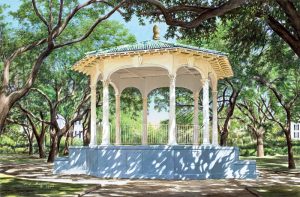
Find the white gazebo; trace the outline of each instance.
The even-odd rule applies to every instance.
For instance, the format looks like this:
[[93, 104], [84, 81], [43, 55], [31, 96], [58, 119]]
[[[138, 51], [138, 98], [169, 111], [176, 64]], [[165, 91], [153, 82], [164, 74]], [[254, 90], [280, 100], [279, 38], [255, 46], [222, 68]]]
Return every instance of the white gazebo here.
[[[142, 142], [143, 146], [147, 144], [147, 106], [148, 95], [152, 90], [163, 87], [169, 87], [169, 122], [168, 145], [177, 145], [176, 138], [175, 87], [183, 87], [193, 92], [194, 100], [194, 114], [193, 125], [195, 126], [194, 133], [193, 144], [198, 145], [199, 128], [198, 117], [198, 101], [200, 89], [203, 89], [203, 144], [207, 144], [218, 145], [217, 116], [217, 88], [218, 80], [227, 77], [234, 76], [226, 54], [216, 51], [199, 48], [181, 44], [177, 44], [159, 40], [158, 29], [155, 25], [153, 40], [145, 41], [140, 43], [129, 45], [125, 45], [105, 50], [89, 52], [86, 57], [75, 64], [74, 70], [85, 74], [90, 77], [91, 98], [91, 146], [96, 145], [96, 86], [99, 79], [103, 84], [103, 132], [101, 145], [110, 145], [109, 110], [109, 96], [108, 87], [110, 84], [114, 88], [116, 99], [116, 145], [121, 145], [120, 112], [120, 95], [125, 88], [134, 87], [140, 91], [143, 99], [143, 121]], [[210, 89], [212, 94], [213, 111], [212, 130], [212, 142], [210, 142], [209, 131], [210, 124], [209, 119], [209, 93]]]
[[[134, 178], [192, 179], [209, 178], [225, 178], [234, 177], [241, 178], [246, 177], [250, 178], [256, 177], [255, 162], [238, 161], [238, 149], [234, 147], [218, 147], [217, 110], [217, 89], [218, 79], [234, 76], [226, 54], [216, 51], [175, 43], [168, 42], [159, 40], [159, 31], [156, 25], [153, 29], [154, 34], [152, 40], [129, 45], [124, 45], [104, 50], [100, 50], [87, 53], [85, 57], [74, 65], [74, 70], [82, 73], [90, 77], [91, 99], [91, 138], [89, 147], [76, 147], [70, 148], [70, 155], [67, 162], [63, 159], [56, 160], [55, 167], [55, 173], [65, 172], [70, 173], [74, 168], [83, 173], [95, 175], [101, 177]], [[143, 98], [143, 128], [141, 134], [142, 146], [121, 146], [120, 97], [122, 91], [129, 87], [133, 87], [139, 90]], [[147, 145], [147, 106], [148, 94], [153, 90], [162, 87], [169, 87], [169, 110], [168, 143], [164, 146], [153, 146]], [[175, 92], [175, 87], [183, 87], [193, 92], [194, 101], [193, 136], [193, 145], [177, 145], [176, 135]], [[101, 145], [97, 146], [96, 139], [97, 132], [96, 121], [96, 86], [100, 79], [103, 85], [103, 114], [102, 121], [103, 129]], [[109, 84], [114, 88], [116, 100], [116, 132], [115, 146], [110, 144], [109, 101]], [[203, 94], [203, 131], [203, 140], [200, 146], [199, 141], [198, 102], [201, 89]], [[209, 100], [210, 90], [212, 97], [212, 109], [213, 113], [212, 124], [212, 141], [210, 142]], [[223, 168], [227, 166], [231, 170], [228, 172]]]

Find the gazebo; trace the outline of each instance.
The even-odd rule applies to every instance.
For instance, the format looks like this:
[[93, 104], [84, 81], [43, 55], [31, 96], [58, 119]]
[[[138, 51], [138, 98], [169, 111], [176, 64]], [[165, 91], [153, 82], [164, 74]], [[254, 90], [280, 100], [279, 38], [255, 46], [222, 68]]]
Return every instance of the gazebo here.
[[[216, 51], [175, 43], [160, 41], [158, 26], [153, 27], [153, 40], [101, 50], [89, 52], [85, 57], [74, 65], [74, 70], [82, 73], [90, 77], [91, 101], [90, 142], [89, 147], [71, 147], [69, 157], [55, 159], [54, 172], [72, 174], [84, 173], [101, 177], [130, 178], [176, 179], [232, 178], [256, 178], [256, 161], [239, 161], [239, 151], [237, 147], [222, 147], [218, 145], [217, 110], [217, 88], [218, 80], [233, 76], [233, 72], [226, 54]], [[121, 139], [120, 98], [123, 90], [129, 87], [133, 87], [139, 90], [143, 99], [143, 115], [141, 137], [141, 145], [135, 146], [123, 146]], [[166, 145], [148, 145], [147, 120], [148, 94], [153, 90], [162, 87], [169, 87], [169, 110], [168, 141]], [[177, 145], [176, 104], [175, 87], [181, 87], [192, 91], [194, 100], [193, 137], [191, 145]], [[101, 145], [97, 145], [96, 140], [97, 133], [96, 100], [96, 87], [99, 80], [103, 83], [102, 141]], [[109, 109], [109, 84], [113, 87], [116, 99], [115, 126], [115, 145], [111, 144], [110, 136]], [[200, 131], [198, 112], [199, 94], [202, 88], [203, 124], [203, 129]], [[212, 97], [212, 129], [210, 129], [209, 109], [210, 105], [210, 90]], [[202, 143], [198, 138], [202, 131]]]

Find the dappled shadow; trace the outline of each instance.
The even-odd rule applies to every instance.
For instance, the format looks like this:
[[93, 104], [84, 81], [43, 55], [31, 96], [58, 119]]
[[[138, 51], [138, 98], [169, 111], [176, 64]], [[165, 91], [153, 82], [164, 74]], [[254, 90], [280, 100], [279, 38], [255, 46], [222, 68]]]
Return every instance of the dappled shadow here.
[[77, 174], [87, 174], [99, 177], [108, 178], [126, 178], [135, 179], [139, 178], [146, 179], [206, 179], [210, 178], [214, 179], [223, 178], [256, 178], [256, 165], [255, 161], [245, 161], [239, 160], [239, 153], [238, 148], [234, 147], [204, 146], [192, 146], [188, 145], [182, 146], [174, 146], [154, 145], [152, 146], [108, 146], [86, 147], [71, 147], [69, 157], [65, 158], [59, 158], [55, 161], [54, 168], [54, 173]]
[[[192, 181], [169, 181], [153, 180], [103, 179], [85, 175], [58, 175], [52, 173], [52, 164], [46, 163], [45, 159], [37, 159], [37, 157], [30, 157], [27, 155], [1, 155], [0, 160], [0, 171], [6, 174], [13, 174], [17, 177], [28, 180], [59, 182], [59, 184], [71, 183], [82, 184], [101, 184], [102, 188], [94, 191], [84, 196], [161, 196], [189, 196], [246, 196], [248, 195], [253, 196], [247, 189], [253, 190], [264, 196], [285, 196], [295, 196], [299, 192], [300, 178], [300, 170], [287, 170], [287, 166], [286, 162], [287, 156], [279, 156], [262, 158], [250, 157], [250, 159], [257, 159], [259, 175], [257, 179], [231, 179]], [[283, 165], [285, 168], [281, 170], [277, 168], [273, 169], [276, 162], [278, 166]], [[300, 165], [300, 157], [295, 157], [297, 165]], [[6, 185], [7, 189], [9, 190], [10, 185]], [[272, 165], [268, 166], [269, 161]], [[12, 183], [11, 187], [15, 187]]]
[[125, 185], [121, 186], [117, 186], [112, 184], [108, 185], [104, 185], [102, 188], [84, 196], [88, 197], [89, 196], [93, 197], [98, 196], [134, 196], [160, 196], [158, 197], [171, 196], [192, 197], [199, 196], [230, 197], [239, 196], [248, 197], [252, 197], [253, 195], [244, 189], [239, 187], [235, 184], [230, 182], [229, 180], [223, 181], [219, 180], [217, 183], [215, 180], [207, 180], [197, 181], [193, 180], [187, 181], [173, 181], [151, 180], [140, 180], [136, 181], [130, 181]]

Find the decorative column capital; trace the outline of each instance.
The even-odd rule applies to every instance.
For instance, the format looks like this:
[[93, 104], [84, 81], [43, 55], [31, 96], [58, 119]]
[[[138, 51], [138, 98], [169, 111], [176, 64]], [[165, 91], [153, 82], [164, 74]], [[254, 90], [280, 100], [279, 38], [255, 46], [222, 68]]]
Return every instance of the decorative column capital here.
[[208, 83], [209, 82], [209, 78], [202, 78], [201, 81], [203, 84]]
[[176, 79], [176, 74], [169, 74], [170, 81], [172, 81]]
[[107, 86], [105, 87], [109, 86], [110, 82], [110, 80], [108, 79], [104, 80], [103, 81], [103, 86]]

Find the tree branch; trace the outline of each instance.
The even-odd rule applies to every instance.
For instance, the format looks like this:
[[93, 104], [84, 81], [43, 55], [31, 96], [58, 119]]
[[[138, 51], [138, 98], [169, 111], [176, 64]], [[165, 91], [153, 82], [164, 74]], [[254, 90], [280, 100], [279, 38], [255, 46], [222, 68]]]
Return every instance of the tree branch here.
[[40, 122], [41, 122], [51, 125], [51, 122], [43, 120], [40, 118], [36, 116], [31, 112], [25, 108], [20, 104], [18, 102], [17, 106], [21, 109], [22, 112], [29, 115]]
[[121, 3], [120, 3], [112, 9], [109, 13], [104, 16], [97, 19], [94, 23], [88, 30], [85, 34], [78, 38], [68, 41], [67, 41], [64, 43], [56, 45], [55, 48], [59, 48], [76, 43], [81, 41], [85, 39], [90, 35], [100, 22], [101, 22], [105, 20], [111, 16], [114, 13], [124, 4], [126, 0], [122, 0]]
[[285, 102], [283, 100], [283, 95], [278, 91], [277, 90], [275, 86], [271, 83], [269, 82], [261, 76], [257, 76], [259, 75], [253, 77], [255, 80], [263, 85], [267, 86], [274, 94], [277, 99], [284, 108], [285, 106]]
[[284, 26], [274, 18], [273, 17], [269, 15], [266, 20], [266, 21], [271, 28], [276, 33], [291, 47], [296, 54], [300, 57], [300, 46], [299, 42]]
[[36, 3], [36, 1], [34, 0], [32, 0], [32, 4], [35, 12], [36, 14], [40, 19], [46, 26], [48, 30], [49, 33], [50, 31], [50, 30], [48, 22], [46, 20], [41, 14], [38, 10]]
[[296, 9], [293, 3], [289, 0], [276, 0], [276, 1], [284, 11], [288, 18], [291, 24], [295, 30], [297, 35], [298, 39], [300, 39], [300, 15], [298, 11]]
[[9, 76], [10, 66], [12, 62], [17, 56], [34, 48], [42, 44], [46, 43], [47, 39], [45, 38], [40, 40], [39, 40], [25, 46], [21, 47], [17, 49], [9, 56], [7, 60], [5, 60], [4, 65], [2, 77], [2, 84], [0, 88], [1, 92], [2, 93], [6, 93], [7, 89], [8, 89], [9, 81]]
[[[203, 22], [209, 19], [217, 16], [221, 16], [230, 11], [239, 7], [247, 1], [245, 0], [230, 0], [225, 3], [224, 3], [217, 7], [207, 8], [198, 9], [197, 17], [193, 20], [189, 22], [185, 21], [181, 21], [174, 18], [173, 15], [180, 10], [178, 7], [166, 8], [162, 2], [158, 0], [143, 0], [140, 2], [145, 2], [149, 3], [157, 8], [161, 13], [164, 17], [167, 24], [173, 26], [178, 26], [186, 28], [194, 28], [200, 26], [202, 22]], [[183, 9], [191, 11], [195, 12], [195, 8], [191, 9], [190, 7], [185, 6]]]

